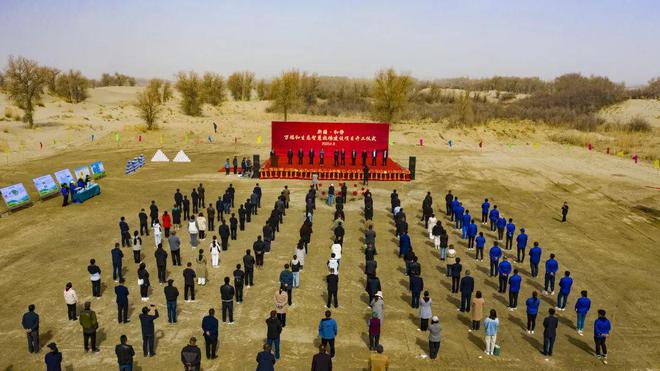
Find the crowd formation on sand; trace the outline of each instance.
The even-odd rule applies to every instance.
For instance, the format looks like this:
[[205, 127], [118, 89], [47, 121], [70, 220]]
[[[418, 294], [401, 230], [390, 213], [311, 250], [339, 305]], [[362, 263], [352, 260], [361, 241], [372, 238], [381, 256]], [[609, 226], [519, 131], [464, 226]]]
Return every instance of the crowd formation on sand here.
[[[258, 182], [243, 203], [235, 208], [236, 189], [231, 184], [215, 202], [206, 203], [206, 191], [202, 183], [191, 191], [190, 198], [178, 189], [174, 192], [172, 209], [161, 211], [154, 200], [136, 216], [140, 227], [132, 232], [124, 215], [119, 220], [120, 241], [111, 250], [107, 265], [112, 267], [118, 325], [129, 324], [129, 289], [125, 280], [132, 270], [124, 267], [124, 250], [131, 249], [135, 269], [132, 279], [136, 280], [143, 306], [138, 316], [142, 332], [143, 356], [155, 357], [155, 324], [160, 315], [157, 304], [150, 299], [153, 289], [143, 247], [151, 231], [155, 247], [154, 256], [158, 282], [164, 293], [168, 325], [176, 326], [180, 292], [175, 285], [177, 272], [184, 287], [184, 302], [191, 303], [203, 292], [210, 274], [207, 256], [211, 259], [211, 270], [219, 267], [222, 255], [245, 229], [247, 223], [255, 222], [262, 205], [262, 190]], [[492, 206], [487, 198], [481, 205], [481, 232], [472, 214], [461, 201], [449, 190], [443, 208], [434, 206], [430, 191], [422, 202], [420, 223], [425, 229], [438, 258], [446, 264], [447, 285], [452, 294], [461, 295], [457, 310], [470, 317], [469, 333], [479, 331], [483, 320], [485, 355], [498, 355], [497, 334], [501, 324], [496, 310], [487, 308], [483, 289], [477, 288], [471, 272], [463, 267], [463, 260], [473, 259], [476, 264], [483, 262], [487, 236], [493, 240], [487, 256], [490, 276], [498, 278], [497, 293], [508, 294], [508, 311], [516, 311], [525, 273], [530, 286], [535, 286], [544, 251], [536, 241], [526, 255], [529, 238], [524, 227], [517, 230], [512, 218], [506, 219], [496, 205]], [[262, 350], [256, 356], [257, 370], [273, 370], [281, 355], [280, 338], [285, 333], [287, 312], [294, 306], [292, 293], [301, 287], [301, 278], [310, 246], [319, 185], [314, 183], [305, 195], [304, 215], [293, 257], [279, 274], [279, 285], [274, 289], [273, 308], [265, 320], [266, 335]], [[230, 327], [234, 322], [234, 304], [242, 305], [246, 291], [255, 285], [255, 270], [265, 275], [264, 262], [285, 220], [292, 195], [285, 185], [268, 214], [262, 230], [230, 275], [223, 278], [219, 287], [223, 323]], [[345, 204], [350, 201], [345, 182], [336, 188], [331, 184], [327, 190], [326, 204], [333, 210], [332, 242], [327, 263], [327, 309], [318, 324], [319, 351], [311, 360], [312, 370], [331, 370], [336, 353], [335, 344], [339, 326], [329, 309], [338, 307], [339, 285], [346, 221]], [[425, 287], [421, 272], [423, 263], [415, 252], [427, 246], [413, 248], [406, 211], [402, 208], [399, 195], [395, 189], [390, 196], [390, 210], [398, 244], [398, 257], [403, 260], [411, 297], [411, 307], [419, 311], [419, 331], [428, 332], [428, 359], [438, 358], [443, 335], [440, 315], [434, 314], [430, 288]], [[367, 363], [370, 370], [387, 370], [390, 362], [379, 339], [384, 326], [385, 303], [378, 272], [373, 196], [367, 188], [363, 193], [365, 290], [368, 295], [369, 318], [366, 324], [371, 352]], [[548, 308], [543, 323], [543, 347], [540, 351], [547, 357], [552, 356], [561, 314], [565, 311], [574, 283], [570, 270], [560, 274], [557, 255], [550, 253], [545, 261], [544, 283], [542, 293], [533, 290], [525, 302], [527, 336], [535, 336], [536, 320], [543, 304], [538, 295], [554, 297], [557, 275], [562, 276], [559, 280], [556, 306]], [[72, 282], [65, 284], [64, 295], [68, 319], [79, 322], [82, 329], [84, 352], [99, 352], [96, 336], [100, 323], [90, 301], [84, 301], [78, 314], [79, 298]], [[220, 321], [216, 316], [214, 307], [201, 317], [201, 335], [204, 340], [206, 357], [211, 363], [217, 357]], [[593, 327], [596, 356], [606, 362], [607, 353], [606, 340], [612, 328], [604, 309], [599, 309]], [[22, 320], [31, 353], [39, 353], [39, 318], [34, 304], [30, 304]], [[193, 336], [181, 351], [181, 363], [184, 370], [201, 370], [202, 353]], [[115, 352], [120, 370], [133, 370], [135, 351], [124, 334], [120, 336]], [[574, 306], [577, 333], [582, 336], [591, 305], [587, 290], [582, 290]], [[100, 300], [102, 296], [102, 269], [92, 257], [88, 266], [92, 297]], [[60, 370], [63, 356], [55, 343], [50, 343], [45, 359], [47, 370]], [[183, 269], [181, 234], [187, 232], [190, 249]], [[562, 222], [567, 222], [568, 204], [562, 206]], [[457, 251], [458, 241], [465, 241], [466, 248], [462, 254]], [[456, 243], [450, 243], [450, 228], [456, 229]], [[527, 254], [529, 262], [529, 273], [522, 268]], [[516, 257], [509, 256], [515, 241]], [[167, 271], [168, 261], [176, 268]], [[169, 252], [164, 249], [164, 241], [169, 245]], [[436, 215], [445, 217], [445, 225]]]

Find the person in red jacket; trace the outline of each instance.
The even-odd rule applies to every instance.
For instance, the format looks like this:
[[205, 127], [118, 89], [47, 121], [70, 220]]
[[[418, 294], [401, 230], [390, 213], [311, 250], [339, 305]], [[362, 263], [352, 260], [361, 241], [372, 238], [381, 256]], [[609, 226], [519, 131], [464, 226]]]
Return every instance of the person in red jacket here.
[[165, 237], [168, 238], [170, 234], [170, 230], [172, 226], [172, 221], [171, 217], [166, 210], [163, 214], [162, 217], [162, 225], [164, 229]]

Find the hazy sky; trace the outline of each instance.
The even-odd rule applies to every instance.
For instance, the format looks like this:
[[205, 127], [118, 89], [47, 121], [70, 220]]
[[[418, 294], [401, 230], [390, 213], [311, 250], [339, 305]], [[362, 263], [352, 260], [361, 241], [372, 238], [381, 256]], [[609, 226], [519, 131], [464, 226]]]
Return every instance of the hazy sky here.
[[253, 70], [260, 77], [271, 77], [286, 69], [295, 68], [327, 75], [370, 77], [380, 68], [392, 67], [420, 78], [437, 78], [462, 76], [481, 77], [496, 75], [538, 76], [548, 79], [567, 72], [605, 75], [616, 81], [638, 84], [660, 75], [660, 0], [639, 1], [585, 0], [399, 1], [315, 1], [311, 0], [281, 1], [107, 0], [88, 1], [76, 0], [0, 0], [0, 59], [5, 60], [8, 55], [22, 55], [61, 69], [76, 68], [92, 78], [104, 72], [119, 71], [133, 76], [171, 78], [179, 70], [216, 71], [225, 74], [241, 69]]

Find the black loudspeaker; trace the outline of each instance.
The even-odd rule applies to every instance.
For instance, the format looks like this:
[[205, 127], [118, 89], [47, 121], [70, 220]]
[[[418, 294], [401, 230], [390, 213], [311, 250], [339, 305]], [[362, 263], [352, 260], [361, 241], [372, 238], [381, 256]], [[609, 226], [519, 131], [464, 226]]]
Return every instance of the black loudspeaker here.
[[253, 157], [253, 174], [252, 178], [259, 178], [260, 164], [260, 158], [258, 154], [254, 154]]
[[410, 156], [409, 159], [409, 164], [410, 178], [411, 180], [415, 180], [416, 162], [416, 157], [414, 156]]

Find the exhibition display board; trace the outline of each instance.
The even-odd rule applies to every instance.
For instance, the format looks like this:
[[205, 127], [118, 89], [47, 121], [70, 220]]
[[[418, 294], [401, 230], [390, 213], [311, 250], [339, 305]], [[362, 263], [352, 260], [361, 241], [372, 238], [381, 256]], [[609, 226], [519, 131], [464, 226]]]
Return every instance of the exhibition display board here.
[[33, 182], [39, 194], [40, 198], [44, 198], [54, 194], [58, 193], [59, 188], [52, 175], [48, 174], [37, 178], [33, 178]]
[[105, 176], [106, 174], [104, 166], [102, 162], [98, 161], [91, 164], [90, 165], [91, 170], [94, 178], [101, 178]]
[[69, 169], [64, 169], [54, 173], [56, 179], [60, 185], [63, 184], [68, 184], [73, 181], [75, 182], [75, 180]]
[[13, 209], [30, 204], [31, 202], [28, 194], [23, 184], [19, 183], [12, 185], [0, 189], [0, 193], [1, 193], [5, 203], [9, 209]]
[[91, 177], [91, 173], [88, 166], [86, 165], [74, 169], [74, 173], [76, 177], [76, 181], [78, 179], [86, 179], [87, 175]]

